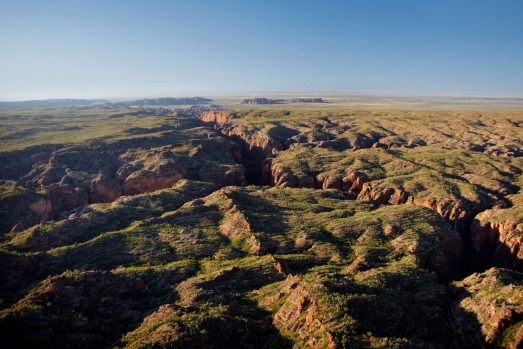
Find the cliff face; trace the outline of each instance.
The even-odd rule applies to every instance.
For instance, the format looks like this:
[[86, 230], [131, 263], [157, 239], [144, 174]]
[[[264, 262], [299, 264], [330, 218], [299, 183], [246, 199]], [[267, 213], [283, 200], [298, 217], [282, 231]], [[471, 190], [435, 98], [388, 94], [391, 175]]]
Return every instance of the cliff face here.
[[101, 171], [98, 175], [90, 184], [89, 190], [90, 196], [90, 202], [95, 203], [99, 202], [104, 203], [109, 203], [114, 201], [120, 197], [123, 193], [123, 189], [121, 185], [117, 179], [109, 174], [103, 171]]
[[207, 123], [223, 123], [232, 120], [232, 114], [231, 116], [228, 112], [216, 111], [210, 111], [208, 112], [204, 112], [199, 115], [199, 119]]
[[142, 193], [151, 192], [170, 187], [183, 178], [183, 176], [177, 173], [166, 174], [162, 173], [161, 175], [152, 171], [140, 170], [135, 172], [127, 178], [124, 184], [124, 194], [129, 195], [134, 195]]
[[[0, 248], [0, 341], [7, 347], [260, 347], [321, 347], [432, 348], [502, 346], [523, 346], [522, 309], [522, 195], [515, 194], [522, 186], [523, 163], [516, 148], [521, 144], [520, 115], [490, 117], [430, 112], [304, 111], [275, 109], [234, 112], [192, 108], [185, 114], [161, 118], [135, 110], [133, 114], [105, 112], [134, 126], [122, 129], [115, 139], [97, 139], [77, 145], [58, 145], [0, 153], [0, 218], [2, 232]], [[512, 269], [492, 269], [464, 278], [465, 272], [481, 271], [493, 266]]]
[[15, 232], [24, 230], [36, 224], [43, 223], [49, 219], [58, 220], [64, 218], [62, 212], [85, 206], [89, 203], [87, 190], [85, 188], [66, 184], [62, 185], [57, 183], [54, 183], [47, 187], [45, 193], [40, 193], [18, 187], [11, 187], [10, 185], [8, 190], [15, 192], [13, 194], [0, 200], [0, 208], [4, 216], [0, 229], [0, 234], [11, 231]]
[[[0, 201], [0, 212], [7, 212], [0, 228], [0, 232], [5, 233], [16, 227], [18, 231], [48, 220], [58, 220], [66, 218], [72, 211], [93, 203], [111, 203], [123, 195], [134, 195], [151, 192], [171, 187], [183, 179], [199, 180], [214, 184], [219, 187], [234, 185], [242, 185], [246, 183], [244, 167], [236, 162], [230, 151], [234, 146], [217, 136], [194, 141], [188, 140], [167, 146], [154, 146], [142, 148], [146, 144], [140, 141], [133, 142], [131, 147], [120, 149], [110, 145], [100, 149], [89, 146], [59, 149], [46, 157], [37, 157], [28, 173], [20, 169], [18, 177], [0, 186], [5, 193]], [[153, 141], [161, 144], [162, 139]]]
[[[516, 268], [520, 268], [519, 255], [520, 242], [517, 224], [501, 226], [495, 224], [488, 228], [483, 224], [474, 223], [472, 234], [469, 228], [474, 217], [479, 213], [499, 203], [503, 195], [513, 192], [514, 188], [508, 181], [521, 172], [515, 167], [507, 166], [508, 162], [493, 160], [487, 156], [479, 154], [473, 156], [473, 161], [468, 160], [470, 155], [460, 150], [435, 151], [426, 141], [405, 138], [394, 135], [372, 133], [350, 136], [344, 144], [334, 132], [329, 134], [329, 128], [335, 125], [331, 120], [318, 132], [314, 132], [304, 138], [303, 124], [298, 127], [291, 122], [284, 125], [247, 128], [224, 118], [216, 128], [227, 138], [240, 146], [241, 154], [235, 158], [247, 168], [250, 184], [268, 184], [281, 187], [325, 189], [337, 189], [352, 195], [358, 200], [370, 200], [379, 205], [395, 205], [410, 204], [429, 208], [445, 219], [453, 228], [461, 233], [465, 242], [464, 248], [468, 249], [470, 244], [474, 245], [472, 254], [479, 257], [481, 264]], [[495, 171], [488, 175], [475, 164], [483, 160]], [[494, 239], [502, 230], [498, 248], [487, 242]], [[320, 165], [328, 155], [329, 162], [339, 166], [328, 167]], [[460, 171], [439, 166], [450, 161]], [[279, 129], [295, 130], [299, 133], [288, 133], [274, 132]], [[345, 171], [338, 164], [350, 164]], [[474, 269], [475, 262], [470, 261], [468, 267]], [[486, 264], [485, 259], [493, 259], [493, 264]], [[359, 152], [368, 149], [374, 158], [369, 158], [369, 151]], [[402, 150], [388, 151], [394, 147]], [[495, 257], [484, 257], [494, 253]], [[217, 122], [213, 117], [210, 122]]]
[[233, 154], [238, 162], [244, 166], [247, 184], [253, 184], [257, 185], [268, 184], [269, 177], [267, 161], [272, 155], [276, 151], [283, 149], [283, 146], [281, 142], [264, 133], [251, 133], [240, 128], [219, 128], [218, 131], [227, 139], [238, 145], [239, 149], [239, 153]]
[[512, 208], [491, 210], [483, 212], [476, 216], [471, 226], [472, 250], [472, 254], [473, 262], [478, 264], [485, 268], [493, 266], [514, 269], [514, 270], [523, 271], [523, 221], [521, 218], [521, 206]]
[[503, 269], [492, 268], [483, 273], [476, 273], [459, 282], [455, 282], [450, 289], [459, 298], [453, 304], [451, 310], [452, 327], [455, 333], [454, 347], [477, 347], [496, 346], [508, 348], [520, 348], [523, 344], [523, 325], [521, 321], [523, 314], [523, 274], [518, 273]]
[[429, 198], [417, 197], [400, 187], [389, 187], [381, 185], [380, 180], [372, 180], [357, 171], [344, 176], [340, 175], [332, 175], [328, 173], [321, 173], [315, 176], [309, 175], [296, 175], [291, 172], [286, 172], [284, 165], [280, 162], [273, 162], [271, 168], [271, 183], [276, 186], [299, 188], [330, 189], [337, 189], [348, 193], [354, 195], [357, 200], [370, 200], [380, 205], [393, 204], [391, 205], [411, 204], [428, 208], [436, 212], [444, 218], [456, 229], [462, 232], [468, 229], [470, 222], [475, 215], [488, 207], [488, 203], [479, 203], [474, 206], [465, 207], [464, 203], [458, 199], [450, 199], [445, 197], [435, 198]]
[[477, 205], [466, 207], [462, 200], [456, 199], [450, 199], [445, 197], [433, 198], [427, 198], [417, 197], [399, 188], [377, 186], [376, 183], [371, 182], [363, 184], [360, 192], [357, 197], [358, 200], [371, 200], [381, 204], [391, 204], [395, 205], [402, 204], [413, 204], [419, 206], [426, 207], [436, 212], [445, 219], [457, 230], [461, 232], [467, 232], [470, 222], [475, 215], [488, 207], [488, 203], [478, 203]]
[[[295, 175], [286, 171], [281, 163], [271, 163], [271, 183], [276, 186], [297, 188], [328, 189], [335, 189], [343, 191], [358, 197], [363, 200], [368, 199], [374, 200], [363, 195], [359, 197], [360, 193], [362, 193], [366, 179], [355, 172], [349, 174], [343, 177], [326, 173], [321, 173], [316, 176], [310, 175]], [[387, 203], [389, 201], [376, 198], [375, 201], [381, 204]]]

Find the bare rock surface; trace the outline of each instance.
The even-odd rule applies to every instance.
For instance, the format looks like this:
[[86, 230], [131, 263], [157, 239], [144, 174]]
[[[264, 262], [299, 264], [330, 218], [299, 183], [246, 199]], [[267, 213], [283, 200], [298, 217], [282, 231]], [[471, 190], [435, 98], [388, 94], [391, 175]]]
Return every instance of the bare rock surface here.
[[523, 207], [519, 205], [511, 208], [499, 209], [494, 209], [483, 212], [476, 216], [471, 226], [472, 248], [472, 252], [475, 262], [485, 267], [493, 266], [507, 268], [523, 272]]

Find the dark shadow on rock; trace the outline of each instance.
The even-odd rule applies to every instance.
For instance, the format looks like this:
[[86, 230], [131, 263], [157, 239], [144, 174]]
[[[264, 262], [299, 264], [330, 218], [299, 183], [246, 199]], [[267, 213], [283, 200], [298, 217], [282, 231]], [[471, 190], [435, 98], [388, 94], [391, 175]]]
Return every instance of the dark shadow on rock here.
[[452, 328], [448, 325], [447, 310], [451, 300], [444, 286], [436, 284], [431, 278], [429, 273], [419, 270], [408, 270], [401, 272], [381, 272], [377, 270], [369, 270], [365, 278], [368, 282], [360, 280], [357, 282], [342, 276], [332, 278], [324, 282], [340, 314], [347, 316], [357, 321], [341, 326], [335, 334], [341, 346], [353, 347], [367, 346], [364, 342], [367, 337], [395, 339], [397, 340], [406, 339], [408, 343], [402, 344], [408, 347], [449, 347], [453, 339], [443, 333], [452, 333]]
[[[256, 303], [244, 297], [237, 296], [234, 300], [219, 305], [219, 310], [212, 305], [181, 307], [171, 304], [163, 306], [129, 336], [115, 346], [122, 347], [126, 345], [133, 345], [148, 347], [186, 348], [253, 348], [276, 349], [293, 348], [292, 340], [285, 338], [273, 324], [270, 313], [258, 307]], [[215, 310], [220, 311], [219, 315], [214, 314]], [[164, 331], [175, 331], [171, 334]], [[153, 327], [149, 327], [152, 321]]]
[[266, 149], [261, 146], [252, 146], [240, 136], [236, 135], [231, 135], [228, 140], [230, 140], [239, 146], [241, 156], [237, 156], [237, 154], [232, 154], [238, 163], [244, 166], [247, 185], [263, 185], [269, 183], [263, 183], [262, 178], [263, 165], [265, 160], [266, 159], [271, 156]]
[[[483, 272], [493, 267], [509, 269], [519, 272], [523, 272], [523, 259], [517, 254], [522, 247], [517, 248], [519, 244], [517, 244], [511, 248], [499, 240], [499, 234], [496, 234], [485, 241], [480, 248], [480, 250], [471, 250], [466, 261], [466, 266], [470, 273], [475, 272]], [[471, 224], [478, 224], [476, 220]]]
[[8, 252], [0, 251], [0, 298], [2, 301], [0, 304], [0, 309], [4, 309], [13, 305], [19, 300], [30, 290], [43, 280], [49, 276], [61, 272], [61, 268], [56, 268], [59, 258], [50, 255], [45, 253], [38, 253], [27, 255]]
[[478, 320], [476, 314], [467, 310], [460, 306], [459, 302], [465, 298], [470, 297], [470, 293], [463, 289], [457, 289], [450, 286], [451, 293], [453, 293], [454, 297], [453, 303], [449, 306], [448, 315], [450, 325], [451, 335], [452, 340], [449, 347], [454, 349], [465, 348], [485, 348], [485, 343], [484, 337], [481, 333], [481, 325]]
[[285, 222], [285, 214], [280, 207], [274, 204], [268, 200], [260, 196], [252, 195], [245, 193], [241, 191], [234, 191], [230, 194], [232, 199], [239, 204], [239, 208], [246, 217], [255, 231], [263, 232], [269, 234], [274, 234], [276, 228], [286, 230], [290, 228]]
[[5, 348], [89, 348], [112, 347], [118, 339], [141, 323], [144, 317], [150, 315], [160, 304], [177, 301], [177, 295], [169, 287], [194, 274], [196, 270], [189, 268], [182, 270], [150, 270], [113, 273], [115, 272], [87, 272], [69, 271], [48, 280], [46, 284], [32, 291], [24, 300], [19, 311], [6, 313], [0, 321], [0, 339]]

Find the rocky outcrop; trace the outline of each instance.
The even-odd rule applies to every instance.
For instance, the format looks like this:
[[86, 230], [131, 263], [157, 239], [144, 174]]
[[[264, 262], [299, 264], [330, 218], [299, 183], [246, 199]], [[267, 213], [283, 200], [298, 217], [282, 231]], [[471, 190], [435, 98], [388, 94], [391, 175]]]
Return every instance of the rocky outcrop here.
[[239, 210], [238, 205], [235, 201], [230, 198], [223, 190], [220, 194], [225, 198], [225, 203], [222, 208], [225, 210], [226, 214], [219, 227], [220, 228], [220, 232], [229, 238], [232, 239], [242, 235], [249, 235], [252, 230], [251, 226], [244, 214]]
[[126, 195], [133, 195], [150, 192], [170, 187], [183, 178], [183, 175], [175, 171], [168, 173], [168, 171], [163, 172], [158, 172], [146, 170], [140, 170], [133, 173], [128, 177], [126, 179], [123, 186], [123, 193]]
[[90, 188], [89, 192], [90, 196], [90, 202], [93, 203], [101, 202], [104, 203], [109, 203], [114, 201], [122, 195], [123, 190], [120, 184], [116, 178], [105, 172], [101, 171], [97, 177], [90, 183]]
[[411, 203], [420, 206], [426, 207], [437, 213], [448, 221], [455, 230], [467, 233], [471, 218], [478, 212], [485, 208], [480, 206], [479, 207], [464, 209], [462, 204], [456, 200], [440, 199], [430, 199], [428, 200], [409, 197], [406, 203]]
[[283, 150], [283, 143], [279, 140], [278, 140], [264, 132], [257, 132], [253, 133], [239, 127], [224, 127], [217, 130], [223, 135], [230, 140], [234, 141], [239, 142], [241, 146], [247, 147], [250, 151], [257, 149], [261, 151], [267, 156], [271, 156], [275, 150]]
[[85, 206], [89, 204], [89, 199], [88, 192], [85, 188], [71, 185], [69, 184], [62, 185], [58, 184], [52, 184], [47, 189], [47, 194], [50, 204], [51, 209], [52, 207], [50, 218], [55, 219], [61, 219], [66, 218], [62, 214], [77, 208]]
[[362, 184], [361, 190], [357, 196], [357, 200], [371, 200], [379, 204], [391, 204], [395, 205], [402, 204], [413, 204], [419, 206], [426, 207], [436, 212], [445, 219], [457, 230], [464, 233], [468, 228], [469, 224], [471, 220], [477, 212], [481, 211], [485, 207], [480, 205], [473, 208], [465, 209], [460, 201], [446, 198], [434, 198], [428, 199], [422, 198], [418, 198], [399, 188], [385, 187], [381, 186], [379, 181], [373, 181]]
[[246, 179], [244, 166], [238, 164], [226, 166], [218, 166], [215, 164], [211, 164], [202, 166], [198, 173], [198, 180], [214, 184], [218, 187], [235, 186], [242, 186], [246, 185], [247, 180]]
[[221, 191], [217, 194], [226, 200], [222, 207], [226, 214], [219, 227], [220, 232], [232, 240], [243, 240], [244, 245], [248, 248], [249, 252], [259, 255], [264, 254], [270, 249], [275, 248], [272, 244], [263, 242], [253, 233], [253, 229], [244, 213], [239, 208], [239, 203], [235, 202], [225, 191]]
[[[292, 173], [286, 172], [285, 168], [279, 163], [273, 163], [270, 169], [270, 173], [271, 183], [276, 186], [299, 188], [324, 189], [334, 189], [341, 190], [350, 194], [357, 196], [361, 193], [364, 188], [366, 180], [356, 172], [351, 173], [343, 177], [326, 173], [321, 173], [315, 176], [313, 175], [296, 175]], [[362, 195], [360, 199], [367, 199], [365, 195]]]
[[521, 335], [523, 326], [521, 322], [523, 318], [523, 274], [503, 269], [492, 268], [483, 273], [475, 273], [460, 282], [455, 282], [450, 289], [457, 299], [451, 308], [451, 315], [452, 327], [455, 334], [454, 347], [471, 347], [482, 348], [492, 346], [510, 348], [519, 348], [523, 346], [523, 339]]
[[285, 332], [290, 332], [298, 336], [298, 341], [294, 344], [294, 348], [324, 348], [333, 349], [337, 347], [333, 337], [327, 328], [322, 322], [322, 317], [319, 312], [317, 301], [313, 296], [309, 290], [306, 282], [302, 281], [299, 275], [294, 276], [289, 275], [285, 281], [281, 285], [280, 292], [265, 301], [273, 303], [286, 296], [285, 302], [274, 315], [273, 322], [275, 326]]
[[[126, 176], [123, 186], [123, 193], [126, 195], [133, 195], [168, 188], [170, 187], [185, 177], [192, 162], [189, 158], [177, 156], [173, 157], [169, 157], [170, 154], [166, 154], [166, 158], [157, 159], [147, 157], [145, 161], [136, 164], [140, 169]], [[137, 167], [118, 170], [122, 178]]]
[[483, 212], [476, 216], [471, 226], [471, 262], [485, 268], [493, 266], [513, 269], [518, 271], [523, 272], [523, 220], [521, 220], [520, 207], [505, 209], [494, 209]]
[[51, 214], [51, 209], [49, 201], [44, 195], [28, 189], [19, 187], [12, 185], [0, 186], [0, 234], [6, 233], [10, 231], [21, 231], [29, 227], [39, 223], [43, 220], [45, 221]]
[[273, 162], [270, 171], [271, 184], [283, 187], [325, 189], [335, 189], [343, 191], [353, 195], [359, 200], [369, 200], [381, 205], [388, 205], [413, 204], [419, 206], [426, 207], [436, 212], [444, 218], [457, 230], [461, 232], [465, 232], [475, 214], [486, 208], [486, 204], [479, 204], [475, 207], [466, 208], [463, 203], [457, 200], [445, 198], [436, 199], [436, 198], [427, 199], [414, 197], [406, 191], [397, 187], [387, 187], [383, 185], [381, 180], [370, 180], [363, 175], [357, 172], [353, 172], [343, 177], [340, 175], [334, 175], [327, 173], [321, 173], [317, 175], [297, 175], [287, 171], [281, 162]]
[[386, 204], [402, 204], [406, 203], [408, 198], [407, 194], [403, 191], [399, 189], [391, 188], [387, 188], [379, 190], [374, 190], [372, 181], [371, 183], [364, 183], [359, 194], [358, 193], [357, 199], [362, 200], [371, 200], [381, 205]]
[[230, 113], [223, 111], [207, 111], [200, 114], [199, 117], [200, 120], [206, 123], [220, 123], [229, 122], [233, 117]]

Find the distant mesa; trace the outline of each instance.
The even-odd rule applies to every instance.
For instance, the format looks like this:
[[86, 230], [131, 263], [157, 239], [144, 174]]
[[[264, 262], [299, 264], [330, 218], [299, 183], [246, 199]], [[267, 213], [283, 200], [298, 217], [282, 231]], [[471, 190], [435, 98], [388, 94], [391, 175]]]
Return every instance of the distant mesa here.
[[241, 103], [242, 104], [278, 104], [283, 102], [285, 100], [280, 99], [276, 99], [260, 98], [252, 98], [248, 99], [244, 99]]
[[107, 100], [99, 99], [94, 99], [90, 100], [86, 99], [46, 99], [44, 100], [36, 100], [18, 101], [0, 102], [0, 109], [23, 108], [31, 108], [54, 107], [84, 106], [90, 106], [109, 102]]
[[134, 106], [144, 107], [155, 106], [186, 105], [196, 105], [209, 104], [214, 101], [211, 99], [200, 97], [193, 97], [191, 98], [167, 98], [145, 99], [128, 101], [116, 102], [112, 103], [104, 99], [53, 99], [39, 100], [17, 101], [10, 101], [0, 102], [0, 109], [27, 108], [60, 107], [87, 106], [102, 105], [108, 108], [124, 108]]
[[300, 98], [286, 99], [288, 100], [282, 99], [257, 98], [252, 98], [248, 99], [244, 99], [241, 104], [273, 104], [296, 103], [324, 103], [324, 100], [321, 98]]
[[290, 103], [324, 103], [324, 100], [321, 98], [295, 98], [293, 99], [289, 99], [285, 102]]
[[158, 106], [181, 105], [191, 105], [208, 104], [214, 101], [211, 99], [200, 97], [193, 97], [191, 98], [168, 98], [146, 99], [136, 100], [130, 101], [126, 101], [111, 103], [105, 103], [105, 106], [113, 108], [122, 108], [134, 106]]

